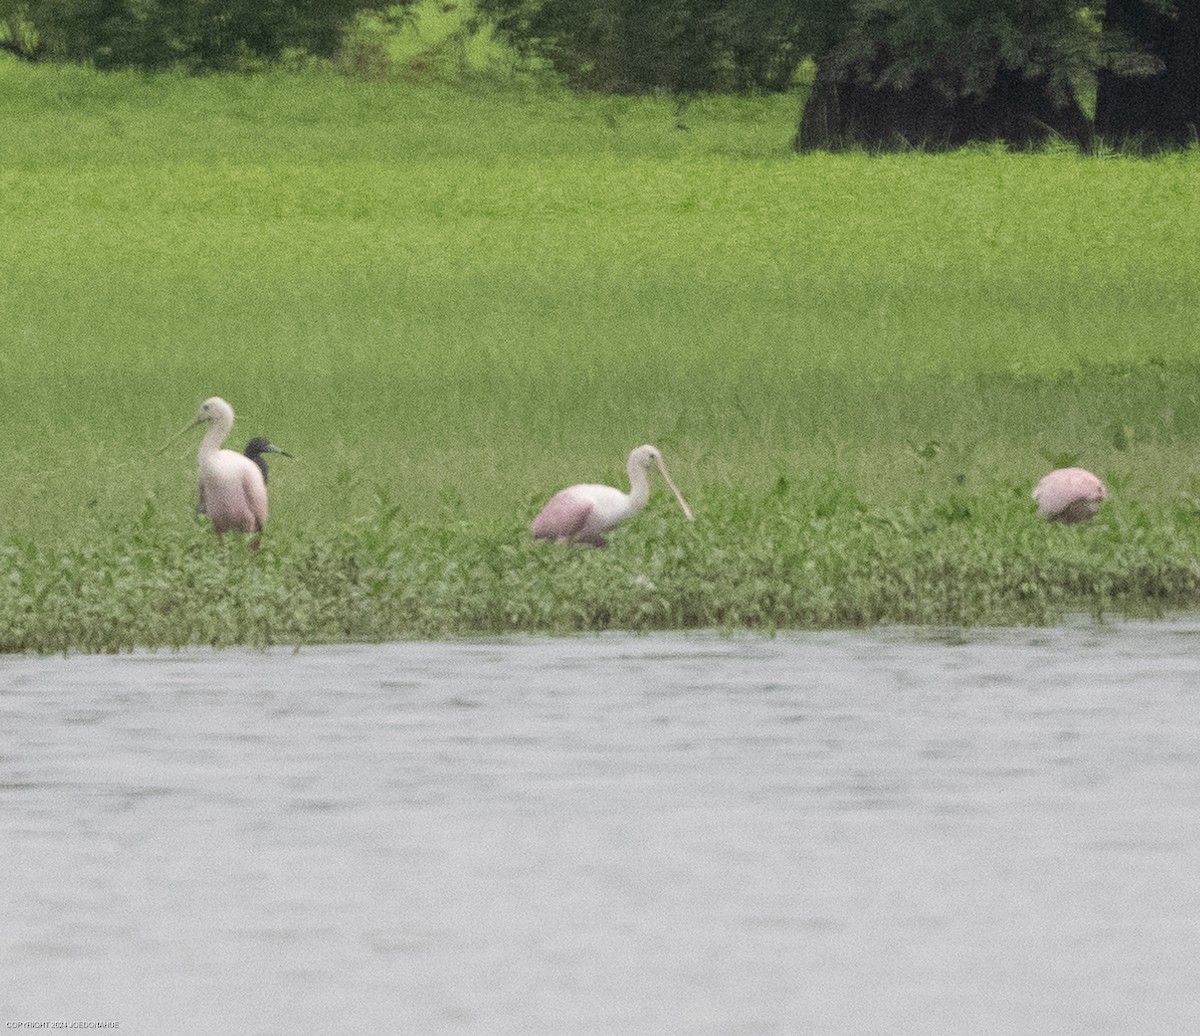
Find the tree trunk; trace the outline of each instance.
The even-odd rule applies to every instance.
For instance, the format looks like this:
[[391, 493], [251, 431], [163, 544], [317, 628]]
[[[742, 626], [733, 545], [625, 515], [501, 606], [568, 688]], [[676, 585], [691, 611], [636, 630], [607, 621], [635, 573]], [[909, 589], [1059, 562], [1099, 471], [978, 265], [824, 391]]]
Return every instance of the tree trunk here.
[[944, 150], [975, 142], [1003, 141], [1015, 147], [1028, 148], [1059, 137], [1083, 148], [1091, 141], [1087, 120], [1073, 94], [1063, 104], [1055, 101], [1046, 77], [1029, 78], [1007, 69], [1000, 70], [987, 94], [950, 96], [927, 77], [917, 77], [905, 88], [873, 87], [874, 74], [857, 81], [823, 76], [819, 64], [814, 87], [806, 105], [794, 143], [797, 151], [863, 149], [878, 151], [913, 149]]
[[1104, 68], [1098, 74], [1096, 132], [1103, 138], [1147, 151], [1197, 142], [1200, 123], [1200, 0], [1176, 0], [1175, 15], [1164, 14], [1142, 0], [1107, 0], [1103, 28], [1124, 32], [1147, 53], [1161, 61], [1162, 70], [1150, 76], [1120, 76]]

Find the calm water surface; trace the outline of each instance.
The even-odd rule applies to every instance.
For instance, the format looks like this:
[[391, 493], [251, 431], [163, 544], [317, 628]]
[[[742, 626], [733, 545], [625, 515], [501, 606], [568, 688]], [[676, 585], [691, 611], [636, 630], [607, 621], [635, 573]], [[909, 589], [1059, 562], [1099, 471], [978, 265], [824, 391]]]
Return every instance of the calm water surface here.
[[0, 1021], [116, 1021], [131, 1033], [698, 1034], [1197, 1034], [1200, 1019], [1200, 620], [943, 635], [911, 631], [790, 635], [772, 639], [684, 635], [369, 646], [272, 652], [208, 651], [0, 661]]

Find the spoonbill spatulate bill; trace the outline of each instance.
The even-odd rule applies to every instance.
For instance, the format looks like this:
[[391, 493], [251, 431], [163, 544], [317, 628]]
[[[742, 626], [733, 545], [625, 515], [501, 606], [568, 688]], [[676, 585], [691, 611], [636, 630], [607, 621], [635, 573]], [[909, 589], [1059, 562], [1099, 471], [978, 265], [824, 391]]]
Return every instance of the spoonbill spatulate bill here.
[[219, 397], [211, 397], [203, 402], [191, 427], [208, 424], [198, 451], [199, 512], [208, 514], [218, 538], [230, 530], [256, 534], [261, 532], [268, 516], [266, 479], [258, 463], [241, 453], [220, 448], [234, 424], [234, 411], [226, 401]]
[[578, 543], [601, 547], [607, 546], [606, 533], [638, 513], [647, 503], [650, 491], [648, 469], [655, 464], [675, 496], [687, 519], [693, 520], [692, 511], [668, 473], [659, 450], [648, 444], [635, 448], [628, 457], [627, 469], [631, 487], [627, 494], [611, 486], [592, 484], [579, 484], [560, 490], [547, 503], [531, 524], [531, 532], [535, 539], [571, 544]]
[[1072, 467], [1053, 470], [1040, 480], [1033, 491], [1032, 496], [1037, 503], [1039, 514], [1048, 521], [1072, 524], [1089, 521], [1097, 512], [1107, 497], [1107, 487], [1097, 476], [1083, 468]]

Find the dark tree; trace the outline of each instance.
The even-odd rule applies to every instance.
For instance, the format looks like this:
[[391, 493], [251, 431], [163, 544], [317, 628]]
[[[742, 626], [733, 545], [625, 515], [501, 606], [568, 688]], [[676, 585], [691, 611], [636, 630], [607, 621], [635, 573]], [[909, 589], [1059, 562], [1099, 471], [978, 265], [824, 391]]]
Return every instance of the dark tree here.
[[622, 94], [662, 91], [683, 95], [710, 91], [783, 90], [789, 87], [796, 67], [806, 53], [801, 44], [803, 3], [792, 0], [476, 0], [481, 17], [493, 23], [498, 34], [521, 53], [546, 59], [574, 88]]
[[817, 72], [794, 143], [797, 149], [944, 149], [975, 142], [1003, 141], [1015, 147], [1032, 147], [1057, 138], [1085, 148], [1093, 130], [1076, 97], [1077, 84], [1089, 84], [1100, 67], [1097, 124], [1100, 134], [1152, 147], [1196, 141], [1200, 116], [1200, 0], [1106, 0], [1061, 0], [477, 0], [480, 11], [518, 51], [548, 60], [576, 88], [621, 93], [665, 90], [682, 96], [704, 91], [786, 89], [802, 56], [816, 56]]
[[25, 55], [91, 63], [100, 69], [130, 67], [148, 70], [181, 66], [197, 72], [241, 68], [247, 57], [277, 59], [290, 48], [330, 57], [339, 46], [344, 29], [357, 10], [385, 7], [383, 0], [105, 0], [23, 0], [19, 5], [10, 0], [0, 0], [0, 16], [11, 10], [10, 23], [18, 15], [37, 41], [36, 48]]
[[873, 0], [869, 3], [858, 0], [826, 23], [815, 82], [794, 141], [797, 150], [861, 148], [885, 150], [913, 147], [944, 149], [978, 141], [1004, 141], [1024, 148], [1056, 137], [1083, 146], [1089, 141], [1089, 124], [1075, 97], [1073, 80], [1086, 70], [1093, 45], [1081, 16], [1081, 0], [1047, 0], [1032, 4], [1017, 0]]
[[21, 0], [0, 0], [0, 49], [28, 61], [35, 61], [44, 55], [44, 45], [35, 28], [29, 20], [27, 5]]
[[1132, 63], [1118, 48], [1117, 57], [1099, 70], [1096, 112], [1096, 132], [1103, 138], [1148, 150], [1197, 142], [1200, 123], [1200, 0], [1180, 0], [1172, 5], [1144, 0], [1107, 0], [1104, 19], [1105, 32], [1135, 47], [1134, 55], [1150, 59]]

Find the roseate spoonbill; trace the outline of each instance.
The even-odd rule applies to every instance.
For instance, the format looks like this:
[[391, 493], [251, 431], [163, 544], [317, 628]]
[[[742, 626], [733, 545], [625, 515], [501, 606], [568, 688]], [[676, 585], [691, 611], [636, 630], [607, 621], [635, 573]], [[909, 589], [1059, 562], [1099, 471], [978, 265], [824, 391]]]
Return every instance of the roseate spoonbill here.
[[1053, 470], [1040, 480], [1033, 491], [1032, 497], [1038, 504], [1039, 514], [1049, 522], [1078, 523], [1088, 521], [1096, 514], [1101, 504], [1107, 497], [1107, 488], [1096, 475], [1078, 466]]
[[608, 545], [604, 533], [637, 514], [647, 503], [650, 491], [648, 468], [655, 463], [677, 499], [687, 519], [693, 520], [692, 511], [668, 473], [659, 450], [651, 445], [642, 445], [633, 450], [629, 456], [627, 467], [631, 488], [628, 494], [608, 485], [580, 484], [558, 491], [548, 502], [531, 524], [532, 537], [563, 543], [582, 543], [600, 547]]
[[[244, 455], [256, 464], [262, 473], [264, 485], [269, 481], [269, 471], [264, 454], [272, 453], [291, 458], [291, 454], [270, 442], [266, 437], [255, 437], [248, 442], [244, 451]], [[200, 499], [195, 509], [196, 518], [207, 513], [202, 490], [201, 489]]]
[[[219, 539], [227, 531], [234, 530], [258, 534], [262, 529], [268, 515], [266, 480], [259, 464], [241, 453], [220, 448], [234, 424], [234, 411], [226, 401], [219, 397], [211, 397], [203, 402], [191, 427], [209, 424], [198, 450], [199, 512], [208, 514]], [[257, 537], [251, 544], [257, 550]]]

